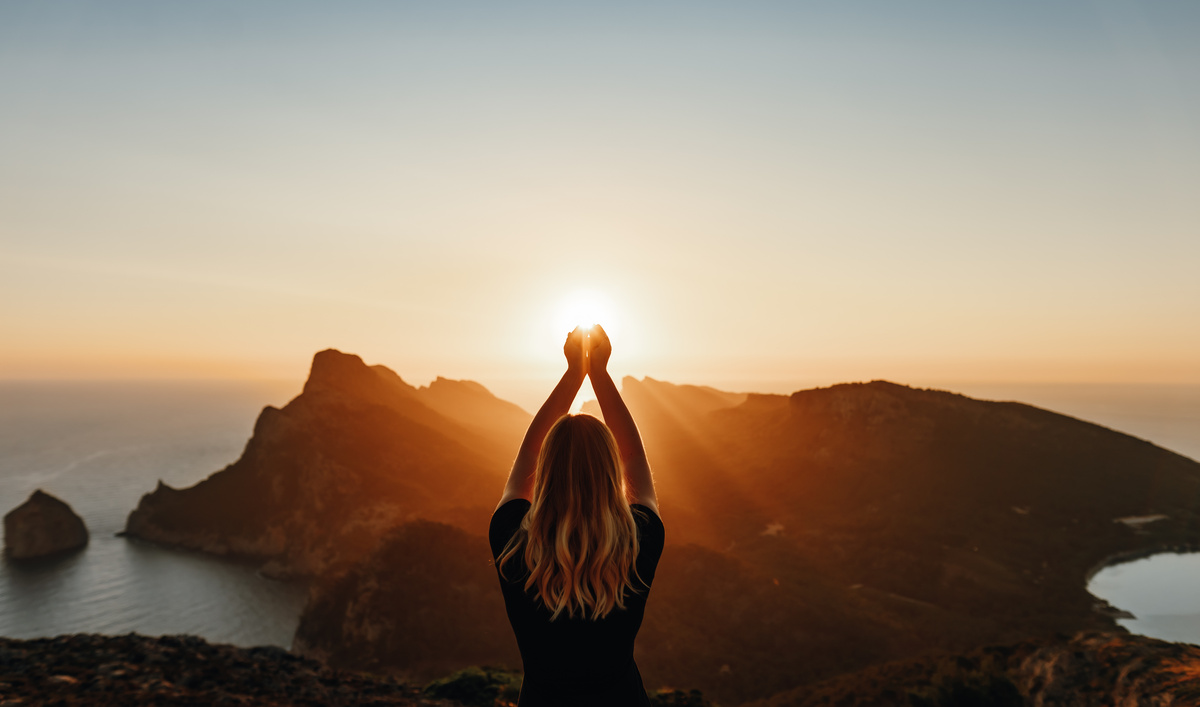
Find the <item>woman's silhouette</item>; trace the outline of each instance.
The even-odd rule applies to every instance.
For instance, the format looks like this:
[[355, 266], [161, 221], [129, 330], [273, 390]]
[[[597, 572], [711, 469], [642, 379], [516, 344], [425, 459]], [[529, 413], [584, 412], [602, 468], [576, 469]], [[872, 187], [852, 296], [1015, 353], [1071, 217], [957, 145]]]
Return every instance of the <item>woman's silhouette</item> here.
[[[664, 529], [659, 518], [651, 474], [638, 430], [606, 368], [612, 347], [604, 330], [599, 325], [586, 332], [579, 328], [570, 333], [564, 346], [568, 369], [530, 424], [491, 522], [489, 536], [509, 617], [526, 671], [518, 707], [560, 707], [650, 705], [633, 654], [634, 640], [642, 622], [647, 597], [663, 547]], [[607, 424], [589, 415], [567, 415], [570, 405], [588, 375]]]

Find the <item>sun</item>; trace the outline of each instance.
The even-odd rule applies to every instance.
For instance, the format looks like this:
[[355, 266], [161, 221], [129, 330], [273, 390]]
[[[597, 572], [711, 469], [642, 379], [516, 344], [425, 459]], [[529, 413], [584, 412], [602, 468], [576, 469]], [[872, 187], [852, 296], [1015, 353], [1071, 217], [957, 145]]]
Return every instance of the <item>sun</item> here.
[[602, 293], [594, 290], [580, 290], [571, 293], [560, 303], [556, 317], [556, 324], [561, 332], [568, 332], [577, 327], [590, 328], [596, 324], [604, 326], [610, 332], [616, 324], [615, 311], [610, 299]]

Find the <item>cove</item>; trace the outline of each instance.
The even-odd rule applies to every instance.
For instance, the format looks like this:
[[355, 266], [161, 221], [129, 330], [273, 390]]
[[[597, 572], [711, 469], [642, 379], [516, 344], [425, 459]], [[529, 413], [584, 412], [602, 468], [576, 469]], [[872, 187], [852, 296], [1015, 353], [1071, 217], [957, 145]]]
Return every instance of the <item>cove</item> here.
[[1095, 596], [1105, 600], [1115, 608], [1131, 613], [1135, 618], [1118, 618], [1117, 622], [1130, 632], [1169, 641], [1200, 644], [1200, 552], [1179, 553], [1165, 552], [1101, 568], [1088, 582], [1088, 591]]

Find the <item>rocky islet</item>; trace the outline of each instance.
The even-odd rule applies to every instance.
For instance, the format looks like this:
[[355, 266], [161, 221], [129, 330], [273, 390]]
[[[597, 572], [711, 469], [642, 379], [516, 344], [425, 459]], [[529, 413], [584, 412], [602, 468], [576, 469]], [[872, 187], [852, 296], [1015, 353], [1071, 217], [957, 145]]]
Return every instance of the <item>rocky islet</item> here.
[[68, 552], [87, 546], [89, 535], [83, 520], [63, 501], [39, 489], [34, 492], [27, 501], [4, 516], [4, 535], [5, 551], [8, 557], [15, 560], [30, 560]]

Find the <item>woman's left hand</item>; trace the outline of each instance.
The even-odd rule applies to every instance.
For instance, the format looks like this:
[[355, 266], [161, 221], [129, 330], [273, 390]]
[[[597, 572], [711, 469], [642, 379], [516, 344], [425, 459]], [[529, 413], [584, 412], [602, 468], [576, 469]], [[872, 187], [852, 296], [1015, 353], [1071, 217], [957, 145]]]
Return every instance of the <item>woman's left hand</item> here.
[[581, 327], [577, 327], [568, 334], [563, 350], [568, 363], [568, 370], [584, 376], [587, 372], [587, 361], [584, 348], [585, 332]]

